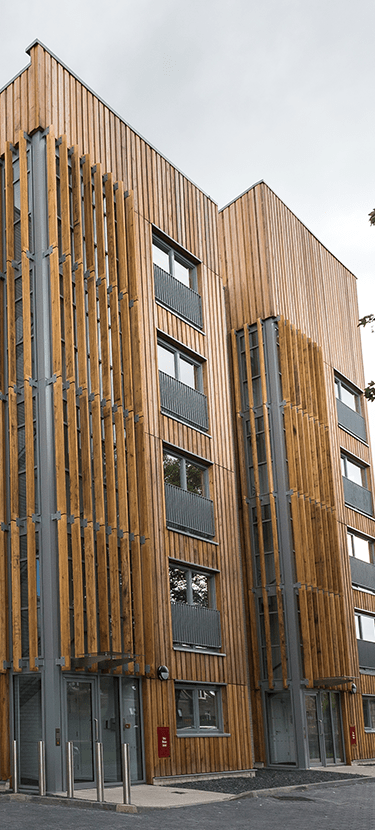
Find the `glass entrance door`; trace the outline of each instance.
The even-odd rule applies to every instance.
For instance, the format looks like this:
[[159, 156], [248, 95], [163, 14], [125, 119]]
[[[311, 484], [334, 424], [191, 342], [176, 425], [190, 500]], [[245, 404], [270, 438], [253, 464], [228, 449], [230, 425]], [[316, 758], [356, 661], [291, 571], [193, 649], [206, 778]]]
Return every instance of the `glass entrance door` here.
[[139, 692], [139, 681], [134, 678], [103, 675], [85, 679], [66, 678], [67, 700], [67, 739], [73, 741], [74, 753], [74, 777], [76, 785], [95, 785], [95, 740], [102, 741], [103, 748], [104, 782], [116, 784], [122, 782], [121, 755], [121, 743], [128, 742], [130, 750], [131, 783], [143, 780], [141, 728], [141, 716]]
[[310, 766], [344, 763], [345, 759], [342, 732], [340, 697], [340, 693], [331, 691], [321, 691], [313, 693], [306, 693], [305, 698], [307, 730]]
[[93, 783], [95, 779], [94, 772], [94, 756], [93, 735], [94, 731], [93, 712], [93, 681], [89, 680], [80, 681], [70, 680], [67, 684], [67, 729], [68, 741], [73, 741], [74, 765], [74, 778], [76, 783]]

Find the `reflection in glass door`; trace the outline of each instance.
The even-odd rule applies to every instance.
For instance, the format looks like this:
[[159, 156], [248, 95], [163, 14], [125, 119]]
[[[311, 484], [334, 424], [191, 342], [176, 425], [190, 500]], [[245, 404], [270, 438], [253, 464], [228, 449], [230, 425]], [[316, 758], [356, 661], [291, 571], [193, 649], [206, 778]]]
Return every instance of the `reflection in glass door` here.
[[342, 733], [340, 698], [340, 693], [331, 691], [318, 691], [314, 693], [307, 693], [305, 697], [306, 715], [309, 755], [310, 765], [325, 765], [341, 763], [345, 761]]
[[140, 713], [139, 684], [137, 680], [133, 678], [122, 678], [122, 694], [121, 704], [122, 710], [123, 742], [129, 743], [131, 782], [140, 781], [143, 779], [142, 765], [141, 740], [141, 720]]
[[73, 741], [74, 763], [74, 780], [81, 783], [94, 781], [93, 736], [93, 720], [92, 681], [67, 681], [67, 709], [68, 731], [68, 741]]
[[22, 674], [14, 678], [15, 726], [15, 737], [18, 742], [18, 761], [19, 767], [18, 771], [20, 784], [26, 786], [37, 786], [39, 780], [38, 765], [37, 742], [42, 739], [41, 694], [41, 678], [32, 674]]
[[120, 727], [118, 685], [119, 679], [109, 676], [102, 676], [100, 679], [100, 708], [101, 738], [103, 745], [104, 775], [105, 783], [121, 781]]

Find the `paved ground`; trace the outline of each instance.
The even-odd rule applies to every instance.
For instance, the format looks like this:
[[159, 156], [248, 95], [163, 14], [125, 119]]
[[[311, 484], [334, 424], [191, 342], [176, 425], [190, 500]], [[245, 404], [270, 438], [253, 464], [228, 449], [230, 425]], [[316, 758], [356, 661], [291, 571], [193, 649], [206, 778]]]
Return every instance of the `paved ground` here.
[[250, 798], [242, 797], [220, 803], [203, 804], [166, 810], [156, 809], [143, 809], [135, 815], [120, 814], [100, 810], [11, 801], [0, 797], [0, 830], [120, 830], [180, 830], [253, 830], [272, 830], [276, 827], [286, 830], [368, 830], [375, 829], [375, 777], [361, 781], [353, 778], [350, 783], [308, 787], [285, 791], [275, 790], [273, 794], [263, 795], [259, 793]]

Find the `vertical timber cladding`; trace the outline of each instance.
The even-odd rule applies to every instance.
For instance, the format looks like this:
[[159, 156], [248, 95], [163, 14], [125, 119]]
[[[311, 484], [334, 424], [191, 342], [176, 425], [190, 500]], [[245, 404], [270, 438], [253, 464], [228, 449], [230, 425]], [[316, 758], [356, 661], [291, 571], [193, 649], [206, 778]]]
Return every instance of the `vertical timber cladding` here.
[[66, 136], [56, 140], [51, 129], [47, 136], [49, 251], [53, 344], [53, 371], [56, 489], [58, 526], [61, 654], [65, 659], [65, 669], [70, 667], [70, 659], [103, 653], [128, 656], [127, 670], [143, 673], [145, 660], [144, 621], [140, 548], [145, 522], [139, 520], [138, 482], [142, 480], [135, 448], [143, 425], [137, 423], [138, 439], [134, 425], [136, 413], [133, 377], [136, 358], [131, 348], [133, 332], [137, 328], [136, 309], [129, 314], [129, 285], [133, 279], [131, 195], [124, 201], [123, 185], [113, 183], [111, 175], [102, 175], [100, 165], [92, 166], [89, 155], [81, 159], [76, 147], [68, 151]]
[[280, 362], [283, 396], [285, 400], [284, 415], [285, 436], [290, 490], [296, 576], [299, 586], [299, 609], [304, 661], [304, 674], [311, 688], [319, 678], [349, 676], [349, 650], [345, 617], [344, 600], [337, 519], [334, 494], [331, 453], [330, 449], [323, 362], [321, 349], [282, 317], [279, 323]]

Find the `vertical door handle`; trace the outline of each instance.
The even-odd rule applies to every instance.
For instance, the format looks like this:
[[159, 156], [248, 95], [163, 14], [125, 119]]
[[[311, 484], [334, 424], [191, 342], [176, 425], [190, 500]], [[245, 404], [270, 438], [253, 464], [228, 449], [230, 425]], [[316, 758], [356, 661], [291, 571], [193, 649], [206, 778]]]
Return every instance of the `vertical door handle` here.
[[98, 719], [94, 718], [94, 737], [96, 742], [98, 742], [99, 738]]

